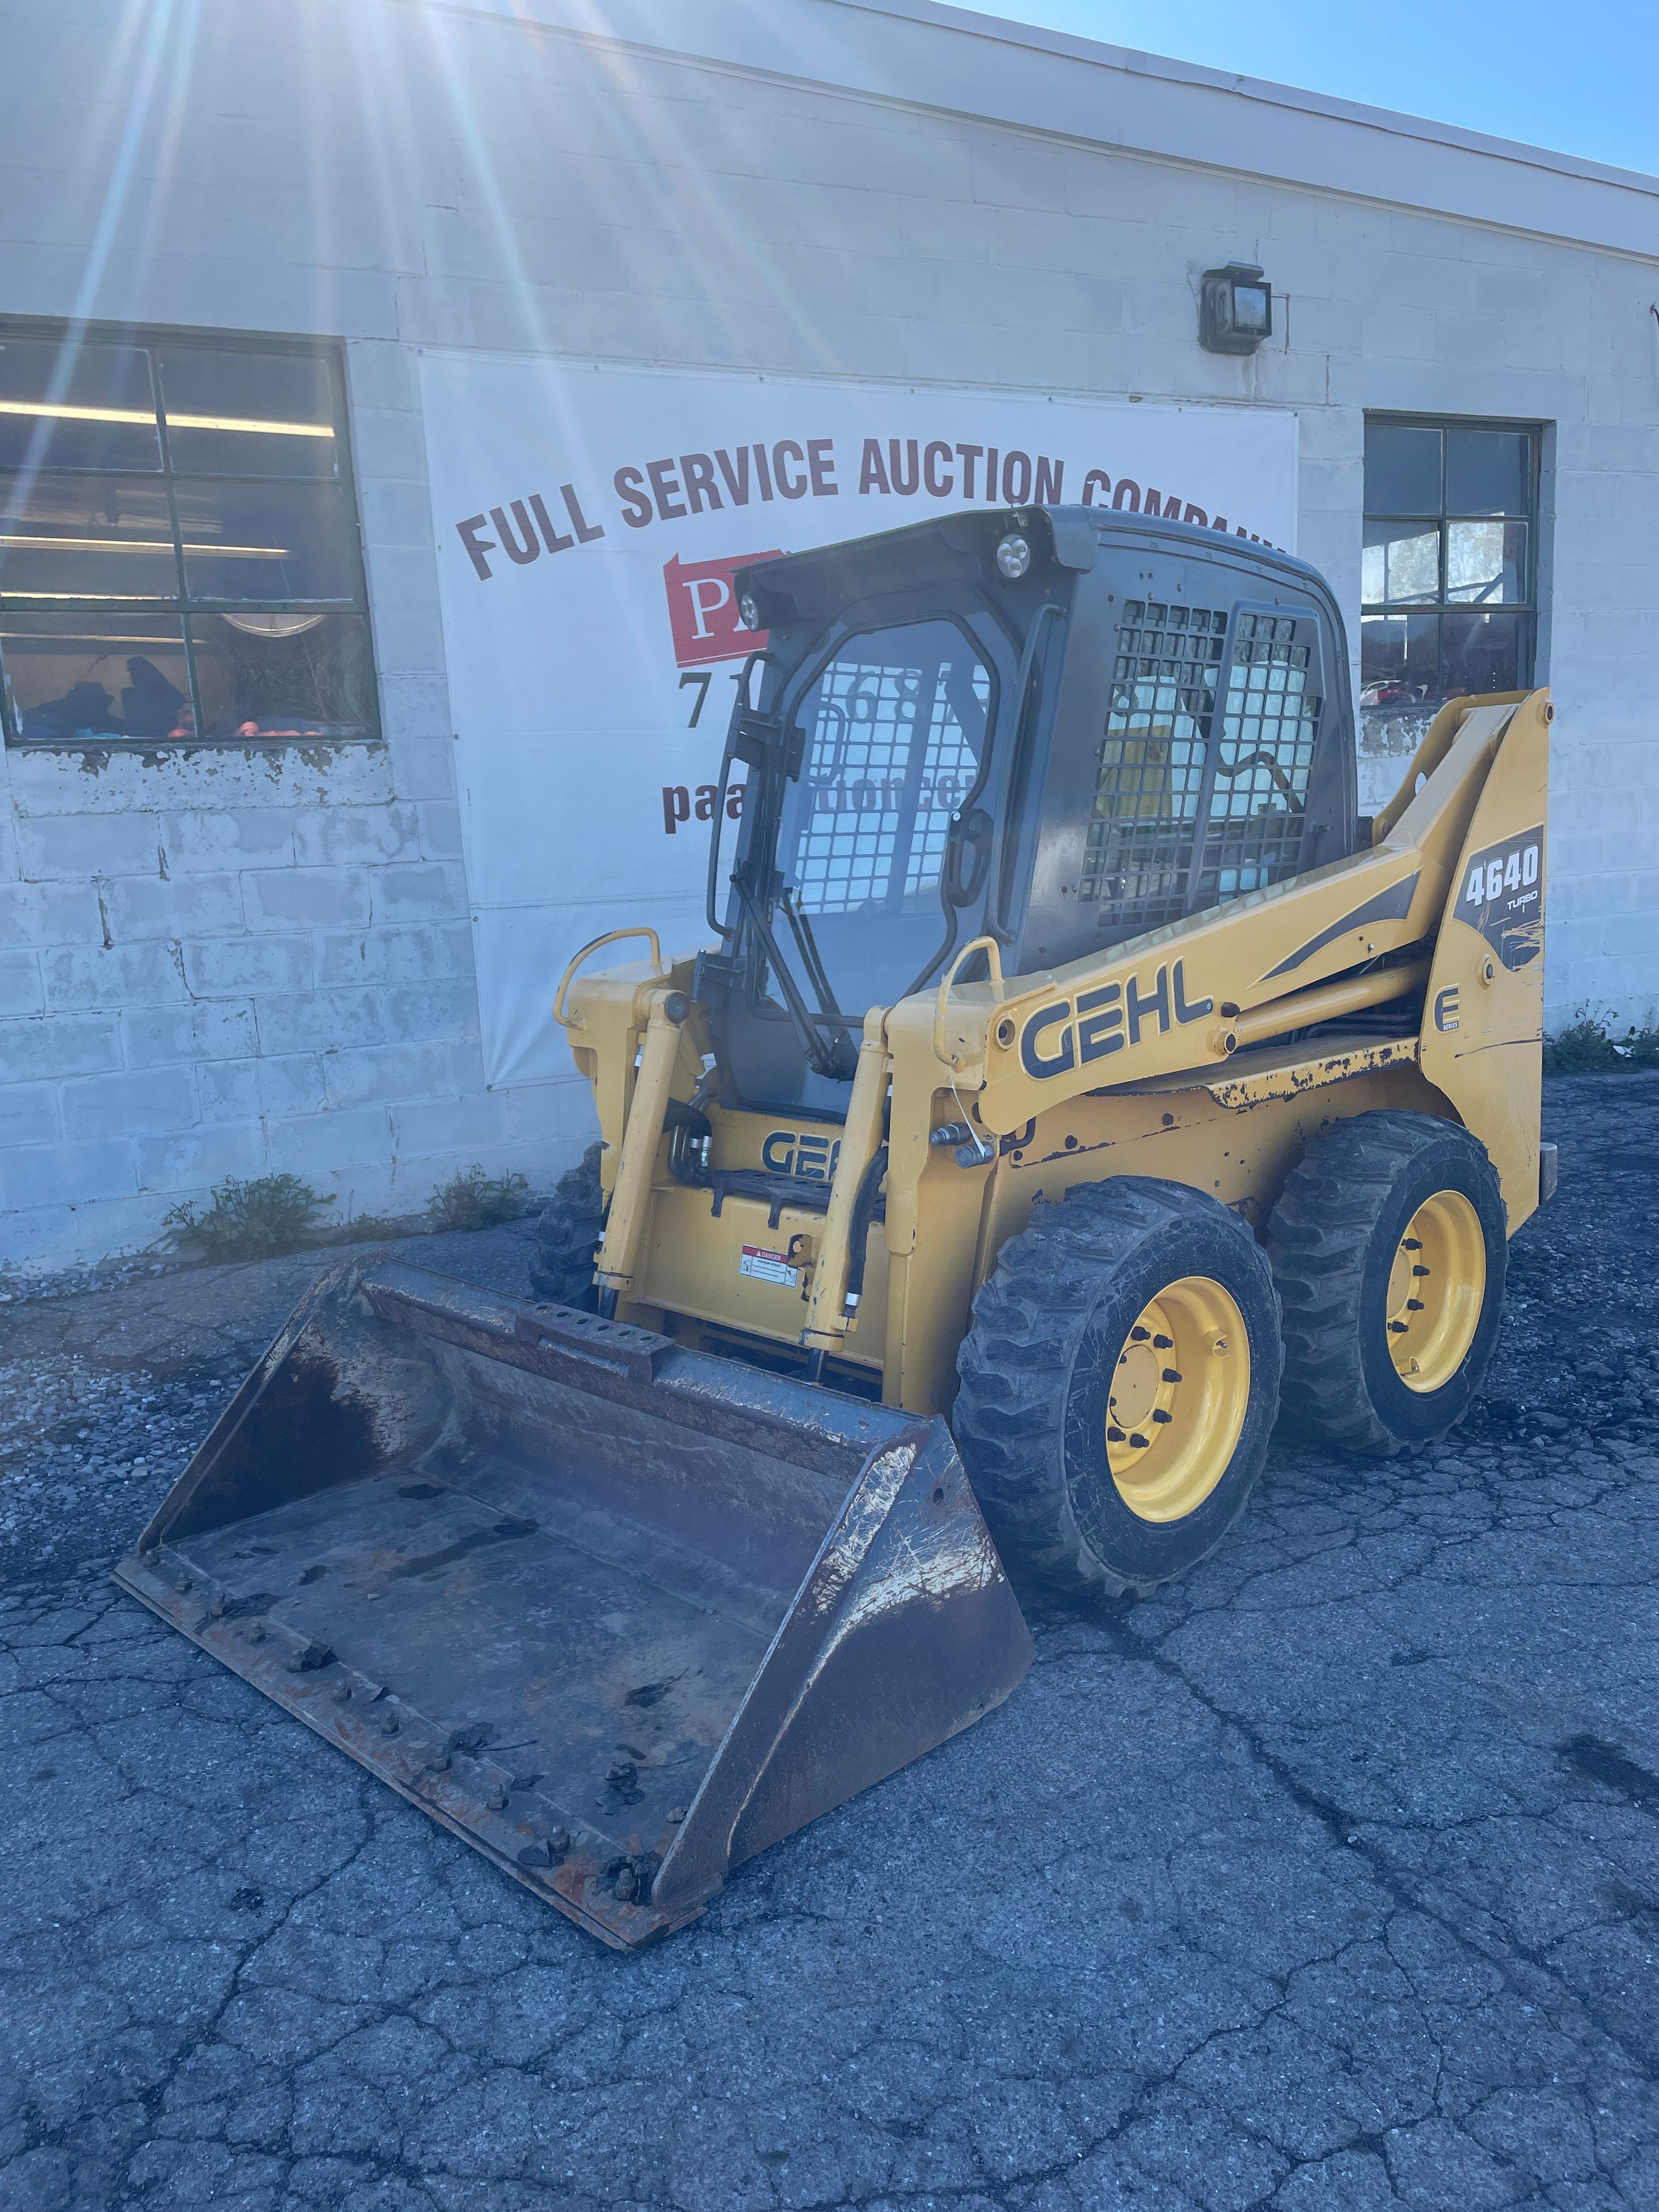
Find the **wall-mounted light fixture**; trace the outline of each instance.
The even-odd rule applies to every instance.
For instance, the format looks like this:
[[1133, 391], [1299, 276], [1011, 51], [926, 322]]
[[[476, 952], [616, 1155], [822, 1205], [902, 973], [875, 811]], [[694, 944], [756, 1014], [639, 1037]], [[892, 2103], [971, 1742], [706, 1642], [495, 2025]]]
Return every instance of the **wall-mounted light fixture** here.
[[1200, 283], [1200, 342], [1206, 349], [1221, 354], [1242, 356], [1252, 355], [1272, 333], [1272, 289], [1260, 265], [1235, 264], [1204, 272]]

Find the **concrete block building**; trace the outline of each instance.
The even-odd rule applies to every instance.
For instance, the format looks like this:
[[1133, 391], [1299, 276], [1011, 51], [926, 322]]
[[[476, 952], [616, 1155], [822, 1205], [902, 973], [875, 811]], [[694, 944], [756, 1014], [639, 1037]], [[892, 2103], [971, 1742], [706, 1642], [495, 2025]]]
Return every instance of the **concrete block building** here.
[[[409, 1208], [471, 1161], [547, 1182], [586, 1140], [586, 1098], [560, 1062], [519, 1080], [490, 1062], [476, 960], [483, 825], [459, 760], [441, 577], [467, 553], [435, 505], [423, 358], [583, 364], [603, 381], [640, 370], [818, 379], [871, 396], [939, 390], [1293, 417], [1295, 547], [1328, 574], [1348, 612], [1367, 797], [1385, 797], [1434, 706], [1457, 692], [1548, 680], [1557, 698], [1547, 951], [1552, 1021], [1588, 1005], [1621, 1022], [1655, 1018], [1659, 779], [1650, 672], [1659, 655], [1659, 182], [1532, 149], [909, 0], [13, 0], [0, 17], [0, 74], [14, 88], [0, 161], [0, 1261], [40, 1267], [143, 1248], [173, 1206], [228, 1177], [294, 1171], [352, 1211]], [[1237, 356], [1200, 343], [1201, 278], [1231, 264], [1259, 269], [1273, 293], [1271, 335]], [[543, 904], [600, 910], [564, 887], [585, 824], [550, 820]]]

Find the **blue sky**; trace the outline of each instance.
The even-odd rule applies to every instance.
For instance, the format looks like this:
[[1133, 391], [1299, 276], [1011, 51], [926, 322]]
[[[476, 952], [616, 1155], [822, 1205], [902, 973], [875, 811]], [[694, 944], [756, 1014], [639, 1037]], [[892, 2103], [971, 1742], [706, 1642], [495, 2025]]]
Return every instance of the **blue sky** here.
[[976, 10], [1387, 107], [1650, 173], [1659, 173], [1659, 0], [1000, 0]]

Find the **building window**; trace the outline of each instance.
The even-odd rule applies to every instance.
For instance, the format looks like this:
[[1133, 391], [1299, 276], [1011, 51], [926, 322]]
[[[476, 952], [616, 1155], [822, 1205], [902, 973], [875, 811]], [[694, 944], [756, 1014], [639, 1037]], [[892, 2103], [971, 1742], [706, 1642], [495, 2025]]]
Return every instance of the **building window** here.
[[1538, 430], [1509, 424], [1372, 416], [1365, 425], [1360, 705], [1397, 712], [1431, 711], [1449, 697], [1524, 689], [1532, 683], [1536, 628]]
[[0, 329], [0, 657], [7, 740], [21, 745], [360, 738], [375, 732], [375, 696], [356, 515], [345, 461], [339, 360], [331, 349], [221, 340], [74, 341]]

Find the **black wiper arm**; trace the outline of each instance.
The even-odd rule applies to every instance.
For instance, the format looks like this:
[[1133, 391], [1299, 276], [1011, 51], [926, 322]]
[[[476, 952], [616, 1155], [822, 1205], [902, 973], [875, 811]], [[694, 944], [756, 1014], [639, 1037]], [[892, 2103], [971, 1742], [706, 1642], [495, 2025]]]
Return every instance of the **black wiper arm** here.
[[786, 886], [780, 894], [779, 902], [789, 924], [822, 1013], [828, 1018], [840, 1019], [835, 997], [807, 917], [791, 887]]
[[[806, 1005], [793, 974], [781, 951], [769, 925], [742, 871], [734, 872], [732, 880], [747, 919], [764, 945], [784, 998], [786, 1008], [810, 1067], [829, 1079], [846, 1079], [853, 1073], [855, 1056], [847, 1049], [848, 1027], [837, 1018], [815, 1017]], [[827, 1042], [819, 1030], [821, 1020], [833, 1020], [834, 1036]]]

